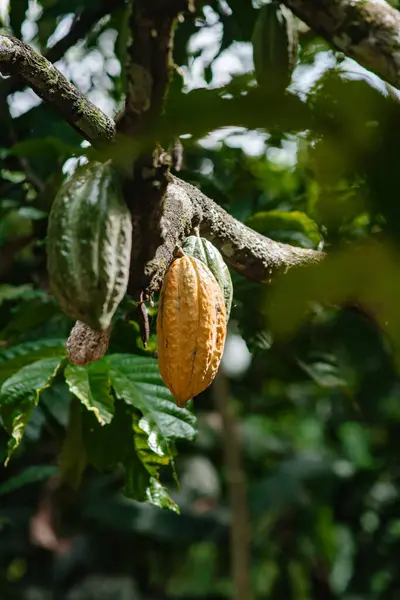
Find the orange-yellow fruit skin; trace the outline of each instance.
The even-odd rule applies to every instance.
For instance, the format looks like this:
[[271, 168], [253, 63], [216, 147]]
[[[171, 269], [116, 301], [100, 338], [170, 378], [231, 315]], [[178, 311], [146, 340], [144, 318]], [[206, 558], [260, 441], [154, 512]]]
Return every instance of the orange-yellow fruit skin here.
[[160, 303], [157, 321], [158, 353], [159, 371], [164, 382], [171, 392], [178, 406], [184, 407], [188, 400], [204, 391], [212, 382], [218, 370], [225, 345], [227, 320], [224, 300], [221, 288], [208, 267], [196, 258], [184, 256], [173, 261], [165, 277], [160, 296]]

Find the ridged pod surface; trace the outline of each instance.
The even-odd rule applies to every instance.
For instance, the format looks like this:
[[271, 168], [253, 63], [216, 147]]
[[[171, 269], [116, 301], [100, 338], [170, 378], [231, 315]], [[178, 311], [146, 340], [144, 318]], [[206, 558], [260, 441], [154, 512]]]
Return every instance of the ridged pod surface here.
[[108, 328], [117, 307], [126, 292], [129, 276], [132, 228], [131, 216], [123, 198], [119, 180], [110, 162], [104, 163], [92, 162], [78, 169], [75, 173], [61, 188], [54, 201], [49, 219], [48, 230], [48, 269], [52, 291], [65, 313], [73, 319], [82, 321], [95, 330], [102, 331]]
[[260, 86], [271, 92], [283, 92], [290, 82], [292, 73], [297, 61], [298, 45], [298, 37], [293, 15], [287, 7], [278, 2], [274, 1], [269, 4], [262, 6], [256, 21], [252, 37], [254, 67], [257, 81]]
[[158, 353], [159, 371], [164, 382], [171, 392], [178, 406], [184, 407], [188, 400], [204, 391], [212, 382], [218, 370], [225, 345], [227, 318], [222, 290], [208, 267], [196, 258], [188, 256], [183, 256], [172, 263], [165, 277], [160, 296], [160, 303], [157, 321]]
[[227, 319], [229, 319], [231, 309], [233, 294], [233, 286], [229, 270], [220, 253], [207, 239], [197, 236], [189, 236], [185, 241], [182, 248], [185, 254], [196, 258], [208, 266], [219, 284], [223, 293], [225, 304]]

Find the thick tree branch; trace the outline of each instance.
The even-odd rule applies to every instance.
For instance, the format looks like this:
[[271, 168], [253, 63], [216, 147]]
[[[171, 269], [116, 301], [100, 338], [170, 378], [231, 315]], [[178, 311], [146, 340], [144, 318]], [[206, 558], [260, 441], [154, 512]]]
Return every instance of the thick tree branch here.
[[90, 102], [46, 59], [20, 40], [6, 35], [0, 35], [0, 72], [4, 75], [14, 75], [24, 80], [36, 93], [39, 97], [46, 101], [59, 111], [71, 126], [75, 129], [85, 138], [92, 141], [95, 145], [112, 140], [115, 133], [115, 123]]
[[394, 86], [400, 89], [400, 12], [383, 0], [282, 0], [299, 18], [332, 44], [336, 48], [350, 57], [354, 58], [357, 62]]
[[[163, 203], [160, 235], [161, 243], [147, 261], [144, 269], [140, 273], [139, 264], [135, 265], [131, 285], [131, 292], [138, 293], [145, 288], [150, 294], [156, 292], [178, 244], [199, 225], [201, 233], [212, 241], [220, 250], [229, 265], [247, 278], [265, 282], [278, 272], [284, 272], [293, 267], [320, 261], [325, 255], [321, 252], [299, 248], [276, 242], [257, 233], [235, 219], [196, 188], [176, 177], [171, 177]], [[14, 38], [0, 35], [0, 72], [17, 74], [29, 84], [39, 96], [50, 103], [85, 138], [96, 147], [101, 147], [114, 139], [115, 123], [90, 102], [52, 65], [27, 45]], [[148, 236], [155, 234], [149, 229]], [[135, 196], [138, 190], [134, 186]]]
[[234, 269], [246, 277], [255, 281], [268, 282], [278, 273], [286, 272], [292, 267], [319, 262], [325, 254], [314, 250], [299, 248], [287, 244], [276, 242], [261, 235], [234, 218], [218, 205], [206, 196], [197, 188], [173, 176], [173, 182], [177, 187], [169, 186], [168, 197], [171, 201], [178, 189], [181, 197], [185, 194], [193, 207], [192, 218], [192, 229], [196, 222], [200, 222], [200, 232], [218, 247], [227, 263]]
[[[106, 12], [112, 13], [122, 7], [124, 0], [113, 0], [111, 7], [109, 1], [105, 0], [96, 5], [96, 7], [91, 6], [81, 11], [81, 13], [76, 15], [70, 29], [67, 34], [44, 52], [44, 56], [49, 62], [54, 63], [61, 59], [69, 48], [70, 48], [86, 37], [95, 24], [103, 17]], [[16, 78], [8, 80], [8, 85], [5, 91], [5, 95], [11, 94], [21, 90], [28, 84], [22, 79]]]
[[137, 143], [139, 139], [149, 139], [135, 160], [130, 159], [124, 188], [125, 199], [132, 215], [133, 237], [130, 282], [130, 291], [137, 296], [147, 290], [155, 274], [149, 267], [149, 262], [154, 265], [153, 259], [158, 247], [163, 244], [161, 221], [163, 209], [163, 201], [169, 181], [170, 157], [160, 146], [160, 135], [154, 135], [154, 124], [161, 122], [173, 68], [172, 54], [175, 23], [180, 12], [191, 10], [191, 0], [133, 0], [130, 18], [130, 28], [132, 35], [132, 42], [128, 49], [127, 88], [124, 111], [117, 123], [117, 132]]

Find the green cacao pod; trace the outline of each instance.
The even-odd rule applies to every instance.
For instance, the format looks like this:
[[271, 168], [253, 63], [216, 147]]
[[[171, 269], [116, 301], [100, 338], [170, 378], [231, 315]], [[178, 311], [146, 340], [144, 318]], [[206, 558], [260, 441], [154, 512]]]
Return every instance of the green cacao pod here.
[[290, 82], [292, 73], [297, 61], [298, 43], [298, 37], [293, 15], [287, 7], [274, 1], [264, 6], [260, 9], [254, 28], [252, 39], [255, 74], [259, 86], [273, 93], [283, 92]]
[[213, 244], [204, 238], [197, 236], [189, 236], [184, 242], [182, 249], [185, 254], [196, 258], [208, 266], [221, 288], [224, 298], [227, 320], [229, 317], [232, 303], [233, 293], [233, 286], [228, 267], [225, 263], [219, 251], [213, 245]]
[[130, 262], [132, 227], [131, 216], [123, 198], [119, 179], [110, 162], [102, 163], [94, 161], [77, 169], [73, 176], [61, 187], [54, 201], [49, 218], [48, 229], [48, 269], [52, 292], [66, 314], [75, 320], [83, 322], [96, 331], [104, 331], [109, 327], [112, 318], [127, 289]]

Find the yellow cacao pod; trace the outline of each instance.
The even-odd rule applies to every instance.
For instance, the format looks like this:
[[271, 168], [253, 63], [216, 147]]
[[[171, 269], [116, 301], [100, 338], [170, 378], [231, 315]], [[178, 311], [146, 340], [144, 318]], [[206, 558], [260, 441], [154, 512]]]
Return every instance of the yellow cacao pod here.
[[157, 321], [158, 353], [159, 371], [164, 382], [171, 392], [178, 406], [184, 407], [188, 400], [204, 391], [212, 382], [218, 370], [222, 356], [225, 342], [227, 321], [224, 299], [221, 289], [210, 269], [195, 257], [183, 256], [172, 263], [165, 277], [160, 296], [160, 303]]

